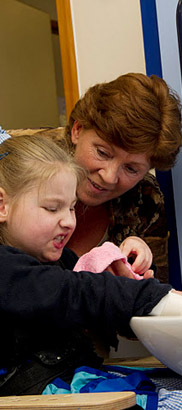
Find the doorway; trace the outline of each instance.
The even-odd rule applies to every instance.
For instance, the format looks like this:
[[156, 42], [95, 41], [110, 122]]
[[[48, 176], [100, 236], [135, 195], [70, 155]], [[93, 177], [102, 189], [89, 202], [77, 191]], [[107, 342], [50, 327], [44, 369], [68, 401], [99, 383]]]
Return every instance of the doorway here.
[[53, 52], [54, 66], [55, 72], [56, 88], [57, 100], [59, 120], [59, 126], [66, 126], [66, 109], [65, 96], [63, 79], [62, 66], [59, 38], [58, 21], [57, 15], [56, 0], [18, 0], [18, 1], [34, 8], [42, 11], [48, 13], [50, 19], [51, 31], [51, 35]]

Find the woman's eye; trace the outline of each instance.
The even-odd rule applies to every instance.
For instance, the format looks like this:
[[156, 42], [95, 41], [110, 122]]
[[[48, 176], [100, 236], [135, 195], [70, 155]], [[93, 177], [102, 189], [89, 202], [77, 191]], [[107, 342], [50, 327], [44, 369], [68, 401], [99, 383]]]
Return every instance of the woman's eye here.
[[101, 149], [99, 148], [97, 148], [97, 152], [100, 157], [109, 158], [109, 154]]
[[127, 171], [128, 172], [132, 174], [137, 174], [138, 172], [138, 170], [129, 165], [126, 165], [125, 168]]
[[72, 212], [75, 212], [75, 206], [74, 206], [70, 208], [71, 213]]

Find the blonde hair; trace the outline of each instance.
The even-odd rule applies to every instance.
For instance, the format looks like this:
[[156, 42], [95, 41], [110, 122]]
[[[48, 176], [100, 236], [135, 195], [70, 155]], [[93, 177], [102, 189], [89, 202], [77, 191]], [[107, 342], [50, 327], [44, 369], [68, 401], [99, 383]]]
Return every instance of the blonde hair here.
[[140, 73], [131, 73], [121, 76], [111, 82], [98, 84], [89, 88], [85, 94], [76, 104], [70, 116], [65, 135], [70, 145], [71, 137], [71, 130], [75, 120], [79, 121], [84, 129], [93, 129], [103, 139], [120, 147], [124, 150], [130, 153], [146, 153], [149, 159], [152, 168], [154, 167], [160, 170], [166, 170], [171, 168], [174, 164], [182, 142], [181, 127], [181, 107], [179, 98], [168, 86], [164, 80], [154, 75], [150, 77]]
[[[44, 136], [38, 136], [34, 135], [32, 136], [22, 135], [7, 139], [0, 146], [0, 154], [7, 154], [0, 161], [0, 185], [11, 199], [14, 204], [16, 204], [20, 195], [26, 192], [34, 186], [36, 181], [39, 184], [50, 179], [59, 172], [62, 166], [66, 167], [67, 169], [75, 174], [78, 183], [82, 181], [86, 174], [83, 169], [74, 162], [73, 158], [49, 138], [44, 138]], [[3, 232], [6, 224], [2, 223], [0, 225], [0, 243], [3, 243]]]

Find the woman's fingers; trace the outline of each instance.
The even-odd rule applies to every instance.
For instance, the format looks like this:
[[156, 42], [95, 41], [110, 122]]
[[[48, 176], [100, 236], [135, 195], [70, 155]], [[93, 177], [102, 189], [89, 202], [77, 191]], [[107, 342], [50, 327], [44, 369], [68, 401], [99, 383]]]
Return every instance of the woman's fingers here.
[[151, 251], [147, 244], [140, 238], [136, 237], [129, 237], [124, 240], [120, 246], [121, 251], [127, 258], [133, 256], [135, 259], [131, 267], [135, 273], [144, 274], [150, 267], [152, 263], [153, 256]]
[[145, 272], [143, 276], [144, 276], [144, 279], [154, 278], [154, 271], [153, 270], [149, 270]]
[[124, 262], [121, 261], [123, 260], [117, 260], [119, 261], [115, 261], [110, 265], [108, 266], [106, 270], [110, 272], [115, 276], [118, 276], [132, 278], [133, 280], [133, 276], [132, 273], [127, 267]]

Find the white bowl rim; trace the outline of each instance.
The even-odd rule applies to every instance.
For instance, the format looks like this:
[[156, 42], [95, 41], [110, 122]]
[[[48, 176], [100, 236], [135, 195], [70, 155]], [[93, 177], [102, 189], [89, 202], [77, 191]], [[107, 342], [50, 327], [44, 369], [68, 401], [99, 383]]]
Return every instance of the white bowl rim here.
[[153, 321], [151, 320], [156, 321], [172, 321], [176, 320], [180, 322], [181, 320], [182, 322], [182, 316], [176, 316], [178, 315], [172, 316], [173, 315], [169, 316], [133, 316], [130, 320], [131, 323], [131, 320], [138, 321], [147, 321], [145, 320], [150, 321], [148, 320]]

